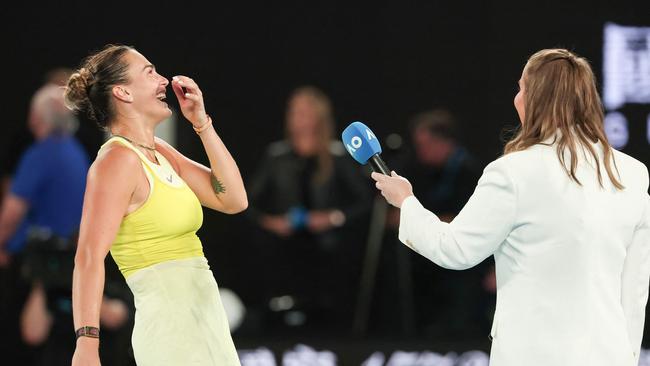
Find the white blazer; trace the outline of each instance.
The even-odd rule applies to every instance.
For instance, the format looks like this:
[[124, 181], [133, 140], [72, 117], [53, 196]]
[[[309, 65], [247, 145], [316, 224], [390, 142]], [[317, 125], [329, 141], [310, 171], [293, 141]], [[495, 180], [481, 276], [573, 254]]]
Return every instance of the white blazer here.
[[[582, 156], [576, 174], [582, 186], [569, 179], [559, 162], [555, 147], [540, 144], [523, 151], [507, 154], [487, 166], [472, 196], [457, 217], [449, 224], [442, 222], [413, 196], [408, 197], [401, 206], [400, 240], [417, 252], [444, 268], [460, 270], [474, 266], [493, 254], [496, 259], [497, 301], [492, 330], [491, 366], [637, 366], [643, 330], [650, 275], [650, 216], [647, 168], [640, 162], [618, 151], [613, 152], [624, 188], [621, 192], [614, 188], [602, 166], [604, 188], [600, 188], [592, 159]], [[602, 155], [602, 145], [594, 144], [595, 149]]]

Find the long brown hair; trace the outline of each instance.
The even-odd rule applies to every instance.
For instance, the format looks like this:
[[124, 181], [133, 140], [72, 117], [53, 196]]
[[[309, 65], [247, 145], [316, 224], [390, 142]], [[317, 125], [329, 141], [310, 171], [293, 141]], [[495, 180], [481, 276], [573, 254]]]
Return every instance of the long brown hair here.
[[[603, 164], [610, 180], [615, 187], [620, 190], [625, 189], [618, 176], [618, 170], [603, 127], [604, 114], [602, 104], [596, 86], [595, 78], [587, 60], [565, 49], [546, 49], [538, 52], [530, 57], [524, 69], [523, 76], [525, 116], [521, 127], [513, 139], [505, 145], [504, 154], [527, 149], [529, 147], [555, 137], [557, 157], [569, 177], [578, 184], [582, 185], [576, 175], [578, 160], [578, 149], [582, 147], [588, 151], [595, 161], [599, 185], [603, 186], [600, 159], [592, 144], [598, 142], [602, 144], [604, 152]], [[566, 160], [565, 151], [569, 156], [569, 164]]]
[[[318, 145], [316, 154], [318, 165], [314, 178], [314, 183], [323, 183], [332, 175], [334, 161], [331, 150], [330, 150], [334, 132], [334, 120], [331, 99], [320, 89], [313, 86], [300, 86], [291, 93], [289, 100], [289, 106], [296, 97], [306, 97], [310, 99], [314, 106], [317, 116], [317, 127]], [[288, 128], [287, 130], [287, 136], [289, 136]]]

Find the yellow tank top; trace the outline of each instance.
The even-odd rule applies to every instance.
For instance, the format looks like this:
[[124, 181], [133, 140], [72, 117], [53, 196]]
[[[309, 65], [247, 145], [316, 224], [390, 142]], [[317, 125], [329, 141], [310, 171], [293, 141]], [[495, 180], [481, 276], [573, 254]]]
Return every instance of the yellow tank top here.
[[203, 247], [195, 232], [202, 226], [203, 215], [201, 205], [195, 194], [180, 177], [162, 154], [154, 152], [160, 165], [151, 162], [144, 154], [123, 138], [115, 136], [102, 145], [102, 149], [112, 143], [120, 143], [137, 153], [141, 160], [150, 185], [149, 196], [141, 206], [123, 218], [119, 230], [110, 250], [112, 256], [125, 278], [143, 268], [166, 261], [185, 258], [203, 256]]

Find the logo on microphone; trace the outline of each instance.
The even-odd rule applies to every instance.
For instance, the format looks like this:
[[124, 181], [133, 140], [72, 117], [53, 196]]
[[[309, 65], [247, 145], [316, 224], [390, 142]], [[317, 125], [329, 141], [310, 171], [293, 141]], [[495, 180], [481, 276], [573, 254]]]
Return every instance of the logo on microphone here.
[[349, 154], [358, 162], [365, 165], [371, 157], [382, 152], [382, 149], [376, 136], [364, 123], [356, 121], [350, 124], [342, 133], [342, 140]]
[[[354, 136], [350, 141], [350, 143], [345, 145], [347, 150], [350, 154], [354, 154], [362, 145], [363, 143], [362, 139], [358, 136]], [[367, 136], [367, 141], [369, 141], [373, 139], [376, 139], [376, 137], [371, 130], [366, 127], [365, 132]]]
[[390, 170], [380, 156], [382, 150], [379, 142], [375, 134], [364, 124], [358, 121], [350, 124], [342, 133], [342, 140], [349, 154], [360, 164], [365, 165], [370, 161], [373, 171], [383, 173], [381, 174], [390, 175]]

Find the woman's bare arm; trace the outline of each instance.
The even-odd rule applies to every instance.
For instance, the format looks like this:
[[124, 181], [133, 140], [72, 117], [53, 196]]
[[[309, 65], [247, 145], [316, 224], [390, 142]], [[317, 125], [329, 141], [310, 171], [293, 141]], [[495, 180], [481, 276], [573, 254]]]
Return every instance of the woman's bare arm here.
[[202, 92], [194, 80], [185, 76], [174, 76], [172, 83], [172, 88], [178, 99], [182, 114], [197, 128], [201, 128], [199, 135], [210, 163], [210, 168], [189, 159], [161, 140], [157, 139], [157, 145], [172, 156], [179, 174], [198, 197], [202, 205], [222, 212], [231, 214], [241, 212], [247, 208], [248, 202], [244, 184], [237, 165], [223, 142], [214, 129], [205, 111]]
[[[99, 327], [100, 316], [105, 274], [104, 261], [138, 184], [139, 175], [133, 173], [143, 170], [138, 156], [127, 148], [119, 146], [112, 146], [95, 161], [89, 170], [82, 214], [78, 245], [75, 258], [75, 265], [73, 275], [73, 312], [75, 329], [84, 326]], [[85, 345], [98, 346], [98, 340], [81, 336], [77, 342], [78, 346]]]
[[222, 141], [213, 128], [209, 128], [200, 135], [206, 152], [209, 158], [211, 169], [188, 158], [160, 139], [155, 139], [158, 145], [166, 156], [172, 156], [179, 174], [197, 196], [202, 205], [221, 212], [232, 214], [240, 212], [246, 209], [248, 204], [247, 197], [243, 181], [236, 163]]

